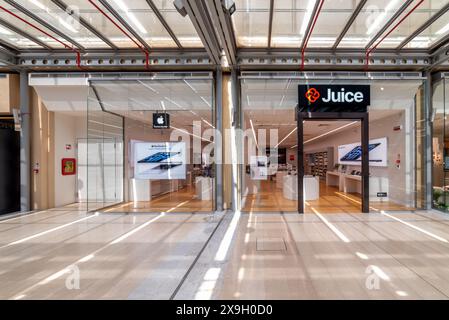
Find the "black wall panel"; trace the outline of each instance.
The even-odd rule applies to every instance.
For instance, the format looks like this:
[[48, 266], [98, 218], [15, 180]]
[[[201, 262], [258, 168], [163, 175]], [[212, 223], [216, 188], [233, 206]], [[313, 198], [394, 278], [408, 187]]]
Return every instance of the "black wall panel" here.
[[20, 209], [20, 133], [14, 130], [14, 122], [12, 121], [0, 120], [0, 214], [4, 214], [21, 210]]

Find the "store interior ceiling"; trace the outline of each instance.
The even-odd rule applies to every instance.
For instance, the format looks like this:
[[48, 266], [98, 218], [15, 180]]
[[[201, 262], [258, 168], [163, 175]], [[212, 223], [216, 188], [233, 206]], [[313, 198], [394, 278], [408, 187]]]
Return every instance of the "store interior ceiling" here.
[[[251, 129], [251, 121], [257, 135], [258, 130], [266, 129], [266, 140], [267, 148], [270, 141], [270, 129], [277, 129], [279, 148], [293, 148], [297, 146], [297, 136], [296, 129], [297, 125], [294, 116], [294, 110], [276, 109], [267, 110], [262, 113], [257, 110], [249, 110], [244, 112], [246, 129]], [[360, 124], [348, 125], [352, 121], [336, 120], [315, 121], [304, 121], [304, 142], [313, 144], [313, 140], [317, 142], [322, 138], [325, 138], [329, 132], [340, 132], [352, 130]], [[369, 113], [369, 121], [372, 122], [399, 114], [403, 110], [374, 110]]]

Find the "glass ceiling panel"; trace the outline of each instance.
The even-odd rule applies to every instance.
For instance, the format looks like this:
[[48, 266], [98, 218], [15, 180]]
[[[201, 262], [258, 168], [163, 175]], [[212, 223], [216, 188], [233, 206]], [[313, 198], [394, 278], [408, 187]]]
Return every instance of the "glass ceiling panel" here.
[[[398, 46], [403, 40], [425, 22], [440, 9], [446, 4], [446, 0], [429, 0], [424, 2], [413, 12], [386, 38], [379, 44], [378, 48], [394, 48]], [[415, 39], [415, 45], [420, 45], [416, 47], [427, 47], [430, 42], [430, 38], [423, 36]], [[409, 12], [410, 9], [408, 9], [395, 21], [398, 21]], [[412, 8], [415, 4], [413, 2], [410, 8]]]
[[427, 48], [432, 46], [438, 41], [449, 34], [449, 12], [447, 12], [438, 19], [416, 37], [403, 48]]
[[[62, 32], [72, 39], [79, 43], [86, 48], [104, 48], [109, 46], [78, 22], [76, 18], [73, 17], [49, 0], [16, 0], [16, 2], [26, 8], [39, 17], [58, 30]], [[70, 8], [77, 12], [76, 8]]]
[[22, 36], [12, 31], [1, 25], [0, 26], [0, 39], [5, 42], [13, 46], [17, 47], [21, 49], [42, 48], [41, 46]]
[[201, 40], [197, 34], [195, 29], [189, 17], [183, 17], [178, 13], [173, 4], [173, 0], [153, 0], [154, 3], [159, 11], [166, 21], [169, 26], [173, 31], [179, 41], [183, 47], [203, 47]]
[[364, 7], [358, 15], [354, 22], [353, 22], [345, 36], [339, 44], [339, 48], [343, 47], [350, 48], [364, 48], [375, 35], [382, 28], [404, 3], [404, 0], [368, 0]]
[[[64, 48], [64, 46], [50, 37], [41, 32], [15, 17], [4, 11], [0, 9], [0, 18], [6, 21], [15, 26], [21, 30], [36, 38], [50, 46], [54, 48]], [[0, 0], [0, 5], [4, 7], [18, 16], [25, 20], [36, 24], [40, 28], [55, 38], [59, 40], [68, 45], [72, 45], [67, 41], [46, 28], [34, 22], [27, 16], [23, 14], [19, 11], [5, 2]]]
[[324, 3], [312, 34], [308, 42], [308, 47], [332, 47], [338, 37], [343, 30], [346, 24], [350, 18], [360, 1], [361, 0], [333, 0], [331, 1], [325, 1]]
[[[428, 0], [423, 3], [408, 17], [384, 40], [379, 44], [378, 48], [395, 48], [412, 33], [416, 30], [436, 13], [445, 5], [447, 4], [447, 0]], [[434, 26], [429, 28], [417, 37], [409, 44], [408, 48], [426, 48], [432, 45], [433, 43], [444, 35], [444, 28], [440, 33], [440, 29], [445, 25], [439, 26], [439, 23], [434, 23]], [[439, 20], [444, 20], [442, 16]], [[400, 17], [396, 20], [399, 21]], [[406, 14], [405, 12], [402, 16]]]
[[[268, 47], [268, 26], [270, 2], [269, 0], [235, 0], [236, 12], [232, 15], [232, 19], [236, 37], [237, 46], [242, 47]], [[275, 3], [280, 2], [285, 2], [277, 0]]]
[[[136, 32], [152, 47], [161, 47], [165, 48], [170, 47], [177, 47], [175, 43], [165, 28], [151, 9], [147, 2], [144, 0], [109, 0], [107, 1]], [[178, 18], [182, 18], [180, 14]]]
[[[86, 20], [87, 24], [88, 23], [107, 38], [119, 48], [136, 48], [136, 45], [125, 35], [87, 0], [66, 0], [66, 4], [74, 8], [79, 12], [79, 16]], [[107, 10], [97, 1], [97, 5], [101, 8], [107, 12]], [[111, 15], [109, 15], [119, 26], [121, 24]]]
[[272, 36], [271, 42], [273, 47], [300, 47], [309, 21], [316, 2], [316, 0], [299, 1], [293, 0], [283, 0], [279, 1], [274, 1], [273, 17]]

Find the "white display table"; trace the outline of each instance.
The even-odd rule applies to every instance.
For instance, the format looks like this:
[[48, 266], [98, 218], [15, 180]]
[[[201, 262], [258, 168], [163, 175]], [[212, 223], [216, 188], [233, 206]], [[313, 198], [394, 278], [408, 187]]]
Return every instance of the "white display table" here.
[[[326, 174], [326, 184], [329, 186], [338, 186], [340, 192], [351, 193], [362, 193], [362, 177], [357, 175], [353, 175], [337, 172], [328, 171]], [[369, 177], [369, 195], [370, 201], [387, 201], [389, 197], [378, 198], [377, 195], [378, 192], [386, 192], [388, 195], [389, 187], [389, 182], [387, 177]]]
[[195, 188], [198, 199], [203, 200], [212, 200], [213, 196], [214, 184], [214, 179], [209, 177], [202, 177], [200, 176], [195, 178]]
[[283, 188], [283, 177], [287, 175], [287, 171], [278, 171], [276, 174], [276, 188]]
[[170, 192], [176, 191], [182, 188], [184, 184], [183, 180], [176, 179], [172, 180], [159, 180], [137, 179], [133, 178], [129, 180], [129, 200], [135, 203], [142, 202], [151, 201], [153, 197]]
[[[319, 200], [319, 177], [309, 176], [304, 176], [303, 192], [304, 196], [304, 200]], [[283, 179], [283, 194], [284, 198], [291, 200], [297, 200], [298, 198], [297, 185], [298, 181], [296, 175], [286, 175]]]

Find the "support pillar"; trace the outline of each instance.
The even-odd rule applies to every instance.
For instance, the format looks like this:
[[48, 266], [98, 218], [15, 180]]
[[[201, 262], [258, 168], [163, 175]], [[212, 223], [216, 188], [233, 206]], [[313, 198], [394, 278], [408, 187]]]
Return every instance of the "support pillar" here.
[[[220, 157], [221, 158], [218, 164], [216, 164], [216, 174], [215, 172], [216, 180], [216, 211], [223, 211], [223, 138], [221, 142], [215, 143], [215, 157]], [[216, 131], [222, 133], [223, 131], [223, 125], [222, 116], [223, 112], [222, 102], [223, 98], [222, 89], [222, 71], [218, 66], [216, 70], [215, 93], [215, 102], [216, 106], [215, 113], [215, 123]]]
[[30, 197], [31, 193], [31, 174], [30, 151], [30, 113], [29, 96], [28, 73], [27, 71], [20, 71], [20, 109], [22, 122], [21, 122], [20, 145], [20, 203], [22, 212], [30, 211], [31, 207], [31, 201]]

